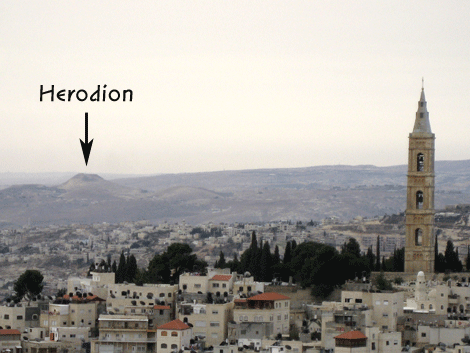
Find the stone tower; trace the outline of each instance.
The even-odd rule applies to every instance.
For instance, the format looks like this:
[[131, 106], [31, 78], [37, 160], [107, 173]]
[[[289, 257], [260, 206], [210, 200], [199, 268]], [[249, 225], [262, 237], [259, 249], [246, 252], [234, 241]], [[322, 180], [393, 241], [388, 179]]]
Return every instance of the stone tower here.
[[431, 130], [424, 92], [423, 87], [418, 105], [413, 132], [409, 134], [409, 149], [407, 183], [407, 202], [405, 216], [406, 235], [405, 250], [405, 272], [417, 273], [421, 270], [425, 273], [433, 273], [435, 261], [434, 248], [435, 241], [434, 232], [434, 146], [435, 136]]

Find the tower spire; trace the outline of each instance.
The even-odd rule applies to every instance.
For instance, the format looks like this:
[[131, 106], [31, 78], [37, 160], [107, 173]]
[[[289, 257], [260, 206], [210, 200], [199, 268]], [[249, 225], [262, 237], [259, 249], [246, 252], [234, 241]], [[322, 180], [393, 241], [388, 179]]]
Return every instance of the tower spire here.
[[424, 77], [422, 83], [423, 84], [420, 99], [418, 103], [418, 109], [416, 113], [416, 117], [414, 126], [413, 133], [425, 133], [432, 134], [429, 118], [429, 114], [427, 110], [427, 103], [425, 98], [424, 87]]

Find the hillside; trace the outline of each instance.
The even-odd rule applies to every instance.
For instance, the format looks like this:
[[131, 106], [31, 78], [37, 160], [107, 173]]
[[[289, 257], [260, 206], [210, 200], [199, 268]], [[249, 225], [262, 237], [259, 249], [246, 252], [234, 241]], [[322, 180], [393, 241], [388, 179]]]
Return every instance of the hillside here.
[[[226, 171], [205, 173], [169, 174], [107, 180], [100, 176], [91, 174], [78, 174], [56, 186], [48, 186], [35, 184], [15, 185], [0, 190], [0, 226], [13, 227], [29, 224], [36, 225], [107, 222], [111, 223], [144, 219], [154, 222], [185, 220], [193, 224], [205, 222], [252, 222], [278, 220], [320, 220], [327, 217], [336, 217], [345, 220], [359, 216], [371, 216], [397, 213], [404, 210], [406, 190], [406, 166], [378, 167], [366, 165], [362, 166], [323, 166], [303, 168]], [[436, 161], [436, 209], [442, 208], [449, 204], [470, 203], [470, 161]]]

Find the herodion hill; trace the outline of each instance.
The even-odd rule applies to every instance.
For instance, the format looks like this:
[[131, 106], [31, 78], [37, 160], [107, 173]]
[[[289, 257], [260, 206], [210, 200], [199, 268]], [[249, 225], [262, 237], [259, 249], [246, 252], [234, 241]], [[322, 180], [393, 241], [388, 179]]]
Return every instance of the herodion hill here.
[[114, 89], [107, 92], [106, 89], [107, 85], [105, 84], [101, 90], [100, 84], [96, 87], [98, 88], [90, 94], [84, 89], [74, 90], [68, 90], [64, 89], [58, 90], [55, 95], [54, 85], [53, 84], [49, 90], [44, 90], [43, 84], [40, 87], [40, 100], [42, 103], [43, 99], [47, 99], [47, 95], [50, 95], [51, 102], [53, 102], [55, 97], [61, 101], [69, 101], [75, 99], [81, 102], [88, 100], [94, 102], [105, 102], [107, 99], [114, 102], [119, 100], [132, 102], [133, 98], [133, 91], [130, 89], [126, 89], [121, 91]]

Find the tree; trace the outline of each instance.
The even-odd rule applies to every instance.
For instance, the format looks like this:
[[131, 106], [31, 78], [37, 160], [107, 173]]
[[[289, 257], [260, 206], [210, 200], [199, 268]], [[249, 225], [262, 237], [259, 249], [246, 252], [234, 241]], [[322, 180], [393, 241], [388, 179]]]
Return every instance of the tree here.
[[387, 280], [383, 272], [380, 272], [380, 273], [375, 279], [374, 283], [377, 289], [380, 290], [388, 290], [392, 289], [392, 287], [391, 282]]
[[196, 255], [192, 253], [192, 248], [187, 244], [175, 243], [170, 245], [164, 253], [154, 256], [149, 263], [146, 278], [148, 283], [179, 283], [179, 277], [183, 272], [187, 271], [205, 273], [207, 263], [198, 259]]
[[469, 271], [470, 269], [470, 246], [467, 246], [467, 250], [466, 265], [466, 270]]
[[137, 262], [135, 257], [133, 254], [128, 257], [128, 260], [126, 264], [126, 281], [130, 282], [134, 282], [137, 274], [138, 270]]
[[119, 262], [115, 276], [115, 282], [117, 283], [121, 283], [126, 280], [125, 279], [126, 264], [126, 260], [123, 250], [121, 253]]
[[372, 245], [368, 248], [368, 250], [366, 256], [368, 262], [369, 272], [373, 271], [375, 266], [375, 256], [373, 252]]
[[38, 295], [42, 292], [44, 286], [43, 282], [44, 276], [37, 270], [26, 270], [17, 280], [14, 285], [14, 291], [16, 292], [15, 297], [19, 300], [26, 296], [30, 299]]
[[376, 271], [380, 271], [381, 270], [381, 266], [380, 259], [381, 261], [380, 254], [380, 238], [381, 237], [377, 236], [376, 251], [376, 264], [375, 269]]
[[216, 260], [217, 266], [213, 266], [216, 268], [225, 268], [226, 266], [226, 262], [224, 254], [221, 250], [219, 254], [219, 259], [217, 262]]
[[462, 268], [462, 265], [459, 259], [458, 254], [459, 253], [454, 250], [454, 246], [452, 240], [448, 240], [446, 247], [445, 254], [444, 252], [445, 264], [445, 269], [454, 272], [460, 272]]
[[267, 282], [272, 281], [273, 277], [272, 268], [272, 256], [270, 251], [270, 247], [268, 242], [265, 242], [262, 251], [260, 262], [260, 280], [264, 282]]

